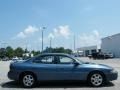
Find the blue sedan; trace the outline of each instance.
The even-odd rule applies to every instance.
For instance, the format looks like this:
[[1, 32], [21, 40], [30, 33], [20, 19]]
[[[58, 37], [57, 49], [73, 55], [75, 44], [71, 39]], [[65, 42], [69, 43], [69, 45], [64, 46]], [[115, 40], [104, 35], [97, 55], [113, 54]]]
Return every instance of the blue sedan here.
[[90, 63], [86, 63], [77, 59], [74, 57], [66, 54], [54, 53], [51, 53], [47, 54], [42, 54], [34, 57], [27, 60], [21, 61], [17, 61], [10, 64], [10, 70], [8, 73], [8, 78], [13, 80], [20, 81], [21, 84], [25, 87], [32, 87], [37, 83], [35, 82], [42, 81], [55, 81], [68, 80], [73, 81], [71, 80], [87, 81], [89, 85], [97, 87], [104, 85], [105, 83], [109, 81], [116, 80], [118, 76], [118, 72], [114, 69], [111, 67], [106, 65]]

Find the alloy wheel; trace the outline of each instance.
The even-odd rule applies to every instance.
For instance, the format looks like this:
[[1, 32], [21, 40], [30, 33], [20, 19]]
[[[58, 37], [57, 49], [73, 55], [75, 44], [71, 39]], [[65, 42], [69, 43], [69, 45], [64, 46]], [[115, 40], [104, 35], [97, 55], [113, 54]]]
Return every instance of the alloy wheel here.
[[35, 80], [33, 76], [31, 75], [25, 75], [23, 78], [23, 83], [25, 87], [29, 87], [33, 86]]
[[93, 84], [95, 86], [100, 86], [103, 82], [103, 78], [101, 74], [95, 73], [97, 74], [93, 74], [90, 79], [92, 85]]

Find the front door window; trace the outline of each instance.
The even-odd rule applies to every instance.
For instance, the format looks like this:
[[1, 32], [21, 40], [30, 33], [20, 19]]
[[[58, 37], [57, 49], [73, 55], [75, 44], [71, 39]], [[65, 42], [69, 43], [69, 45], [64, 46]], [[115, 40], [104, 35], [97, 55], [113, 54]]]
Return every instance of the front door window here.
[[72, 64], [73, 63], [73, 59], [69, 58], [71, 57], [63, 56], [57, 56], [56, 60], [58, 63], [59, 64]]

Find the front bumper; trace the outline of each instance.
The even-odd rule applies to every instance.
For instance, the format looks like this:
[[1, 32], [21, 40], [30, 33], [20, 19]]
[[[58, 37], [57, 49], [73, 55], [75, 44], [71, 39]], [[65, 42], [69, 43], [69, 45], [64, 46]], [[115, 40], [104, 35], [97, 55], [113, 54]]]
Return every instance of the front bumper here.
[[112, 72], [106, 75], [107, 81], [110, 81], [117, 80], [118, 76], [118, 72], [117, 71], [113, 71], [115, 72]]
[[19, 80], [19, 76], [17, 72], [11, 71], [9, 71], [8, 74], [8, 78], [12, 80]]

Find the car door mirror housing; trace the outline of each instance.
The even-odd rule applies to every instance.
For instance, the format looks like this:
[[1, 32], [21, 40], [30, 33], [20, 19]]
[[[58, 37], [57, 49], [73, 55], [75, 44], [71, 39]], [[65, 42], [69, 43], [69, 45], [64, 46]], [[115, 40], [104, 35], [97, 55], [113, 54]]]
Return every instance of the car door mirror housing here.
[[74, 65], [77, 66], [80, 64], [78, 62], [74, 62]]

